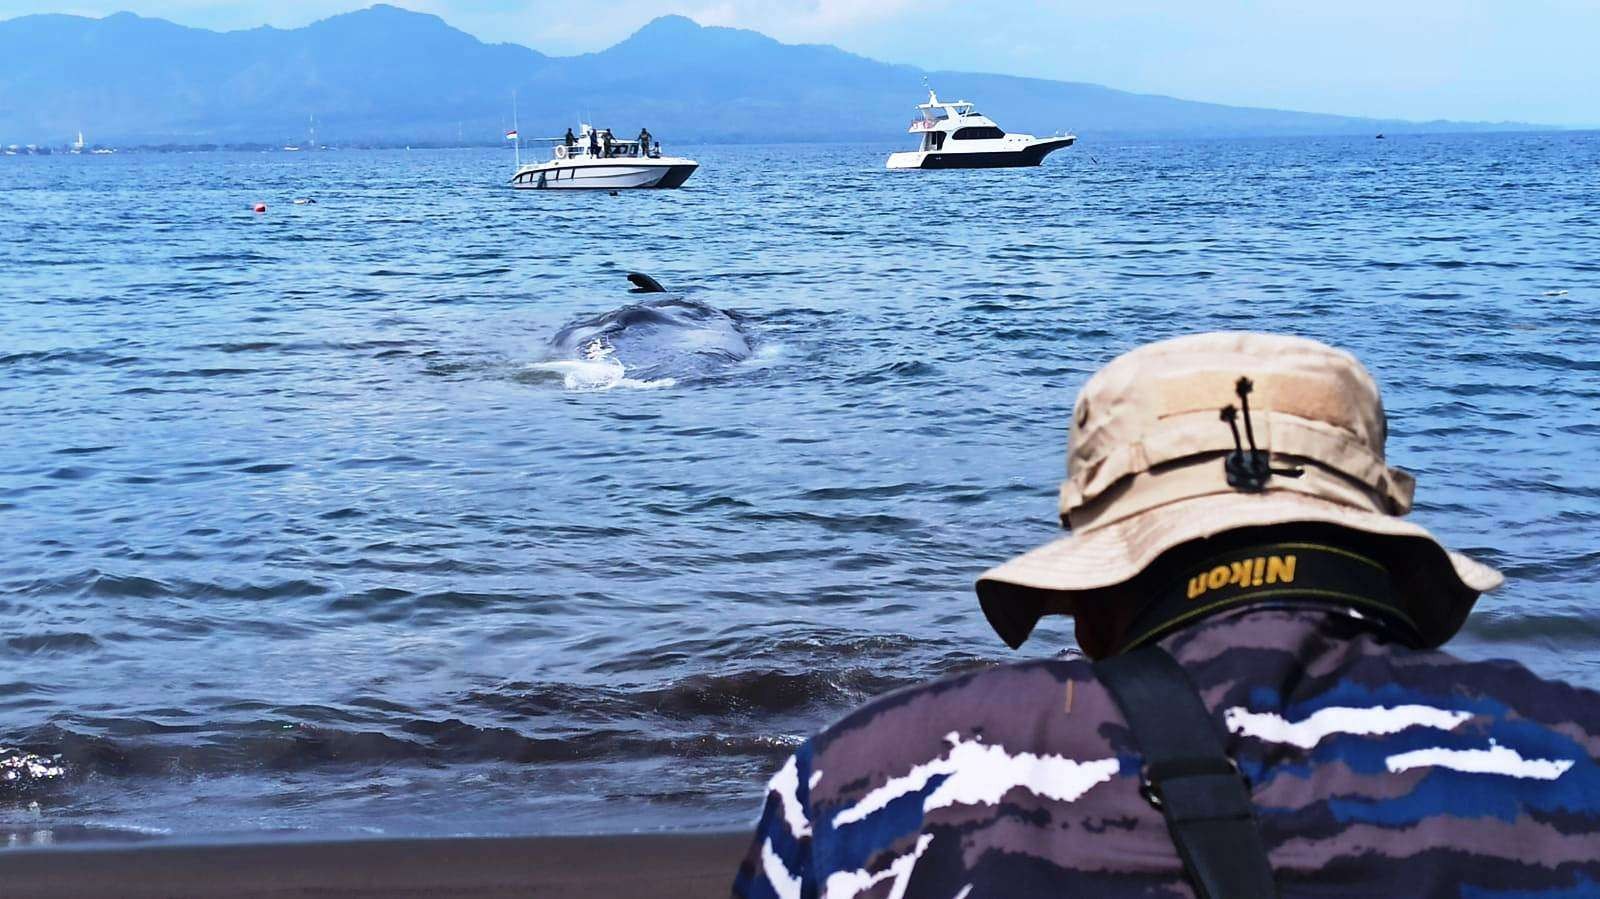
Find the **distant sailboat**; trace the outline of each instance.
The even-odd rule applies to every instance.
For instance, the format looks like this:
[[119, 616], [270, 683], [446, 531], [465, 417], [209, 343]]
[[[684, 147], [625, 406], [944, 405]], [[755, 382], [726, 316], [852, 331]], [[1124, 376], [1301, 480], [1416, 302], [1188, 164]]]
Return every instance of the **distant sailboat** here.
[[317, 149], [317, 118], [313, 114], [306, 123], [306, 144], [283, 144], [283, 151], [287, 154], [298, 154], [302, 149], [313, 150]]
[[321, 149], [316, 141], [315, 120], [314, 113], [308, 117], [308, 128], [307, 139], [303, 145], [299, 144], [287, 144], [281, 148], [283, 151], [292, 152], [297, 152], [303, 149], [310, 150], [316, 150]]
[[86, 153], [90, 155], [112, 155], [117, 151], [113, 148], [105, 147], [95, 147], [91, 149], [87, 144], [81, 129], [77, 134], [76, 140], [69, 147], [69, 152], [74, 155], [81, 155]]

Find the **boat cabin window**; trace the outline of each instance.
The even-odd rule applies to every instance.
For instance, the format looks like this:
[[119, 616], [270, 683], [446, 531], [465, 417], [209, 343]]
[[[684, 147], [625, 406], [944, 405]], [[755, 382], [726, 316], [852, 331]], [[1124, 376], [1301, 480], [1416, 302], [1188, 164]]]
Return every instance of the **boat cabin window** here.
[[1000, 128], [991, 126], [971, 126], [962, 128], [954, 132], [953, 139], [960, 140], [996, 139], [1004, 138], [1005, 134]]
[[926, 136], [928, 140], [928, 149], [937, 151], [941, 149], [947, 135], [942, 132], [928, 132]]

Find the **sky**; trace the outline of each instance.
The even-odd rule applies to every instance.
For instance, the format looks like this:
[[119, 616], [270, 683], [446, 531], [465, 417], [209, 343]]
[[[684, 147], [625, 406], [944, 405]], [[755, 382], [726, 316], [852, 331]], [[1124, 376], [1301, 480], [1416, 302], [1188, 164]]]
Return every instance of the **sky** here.
[[[993, 0], [390, 0], [396, 5], [432, 13], [486, 41], [520, 43], [552, 55], [566, 55], [604, 49], [658, 15], [678, 12], [703, 24], [752, 28], [787, 42], [826, 43], [881, 60], [937, 69], [990, 72], [1096, 83], [1116, 88], [1215, 102], [1387, 118], [1510, 121], [1600, 128], [1600, 0], [1044, 0], [998, 3]], [[369, 4], [353, 0], [0, 0], [0, 19], [36, 12], [62, 12], [98, 16], [124, 10], [199, 27], [228, 30], [268, 24], [286, 29]]]

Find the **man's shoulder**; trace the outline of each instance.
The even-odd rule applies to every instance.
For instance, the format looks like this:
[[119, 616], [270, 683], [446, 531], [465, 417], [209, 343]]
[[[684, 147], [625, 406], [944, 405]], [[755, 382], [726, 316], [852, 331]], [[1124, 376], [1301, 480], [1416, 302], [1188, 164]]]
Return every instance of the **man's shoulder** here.
[[812, 769], [829, 773], [825, 782], [848, 791], [850, 785], [897, 775], [941, 759], [950, 764], [976, 751], [1047, 752], [1063, 758], [1105, 757], [1110, 747], [1099, 726], [1115, 715], [1108, 695], [1096, 680], [1091, 663], [1080, 656], [1001, 665], [948, 677], [886, 694], [866, 703], [812, 738], [806, 752]]
[[[1075, 761], [1111, 758], [1129, 750], [1121, 714], [1087, 658], [1077, 656], [993, 666], [902, 689], [868, 702], [818, 733], [805, 748], [809, 769], [828, 773], [818, 799], [838, 789], [844, 793], [933, 764], [950, 766], [981, 751], [989, 763], [996, 752]], [[1187, 667], [1232, 730], [1246, 714], [1271, 712], [1290, 724], [1322, 713], [1319, 721], [1362, 708], [1429, 706], [1473, 717], [1482, 726], [1550, 729], [1567, 735], [1591, 755], [1600, 755], [1600, 692], [1538, 675], [1518, 662], [1500, 659], [1470, 659], [1439, 651], [1420, 651], [1372, 644], [1348, 644], [1320, 658], [1280, 659], [1240, 646]]]
[[1545, 727], [1574, 739], [1590, 756], [1600, 756], [1600, 691], [1536, 673], [1521, 662], [1502, 658], [1472, 659], [1441, 651], [1407, 653], [1397, 657], [1390, 668], [1389, 701], [1396, 703], [1444, 696], [1446, 704], [1482, 719]]
[[1474, 658], [1441, 649], [1415, 649], [1382, 637], [1354, 619], [1294, 609], [1269, 609], [1208, 622], [1174, 635], [1163, 643], [1183, 663], [1213, 704], [1280, 709], [1291, 714], [1312, 714], [1324, 707], [1374, 707], [1412, 704], [1443, 705], [1495, 717], [1508, 715], [1525, 720], [1561, 722], [1600, 734], [1600, 692], [1535, 673], [1520, 662], [1499, 658]]
[[931, 717], [960, 716], [964, 721], [980, 718], [989, 700], [1004, 696], [1021, 702], [1062, 691], [1068, 683], [1093, 681], [1093, 664], [1081, 655], [1071, 654], [1059, 658], [992, 665], [901, 688], [875, 697], [838, 720], [819, 734], [816, 742], [823, 743], [836, 736], [863, 728], [875, 726], [885, 717], [925, 719]]

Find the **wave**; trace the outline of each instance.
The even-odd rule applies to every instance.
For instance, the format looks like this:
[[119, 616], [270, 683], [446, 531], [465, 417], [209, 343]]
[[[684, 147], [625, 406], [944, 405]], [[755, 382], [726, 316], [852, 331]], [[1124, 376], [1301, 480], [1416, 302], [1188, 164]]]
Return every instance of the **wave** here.
[[16, 748], [0, 746], [0, 800], [11, 800], [34, 795], [59, 783], [67, 772], [59, 755], [46, 756]]
[[79, 717], [48, 723], [14, 736], [14, 748], [0, 748], [0, 801], [23, 802], [89, 779], [239, 774], [264, 771], [295, 772], [375, 766], [433, 766], [481, 763], [540, 764], [626, 762], [666, 758], [778, 761], [820, 724], [869, 698], [922, 680], [928, 674], [955, 674], [992, 663], [965, 653], [953, 653], [935, 664], [932, 671], [887, 670], [873, 660], [886, 648], [880, 640], [847, 640], [773, 647], [834, 653], [843, 663], [797, 671], [790, 665], [686, 676], [662, 683], [624, 687], [589, 684], [510, 682], [453, 696], [445, 708], [429, 714], [392, 702], [284, 706], [242, 698], [213, 710], [218, 719], [208, 724], [165, 725], [142, 717]]

